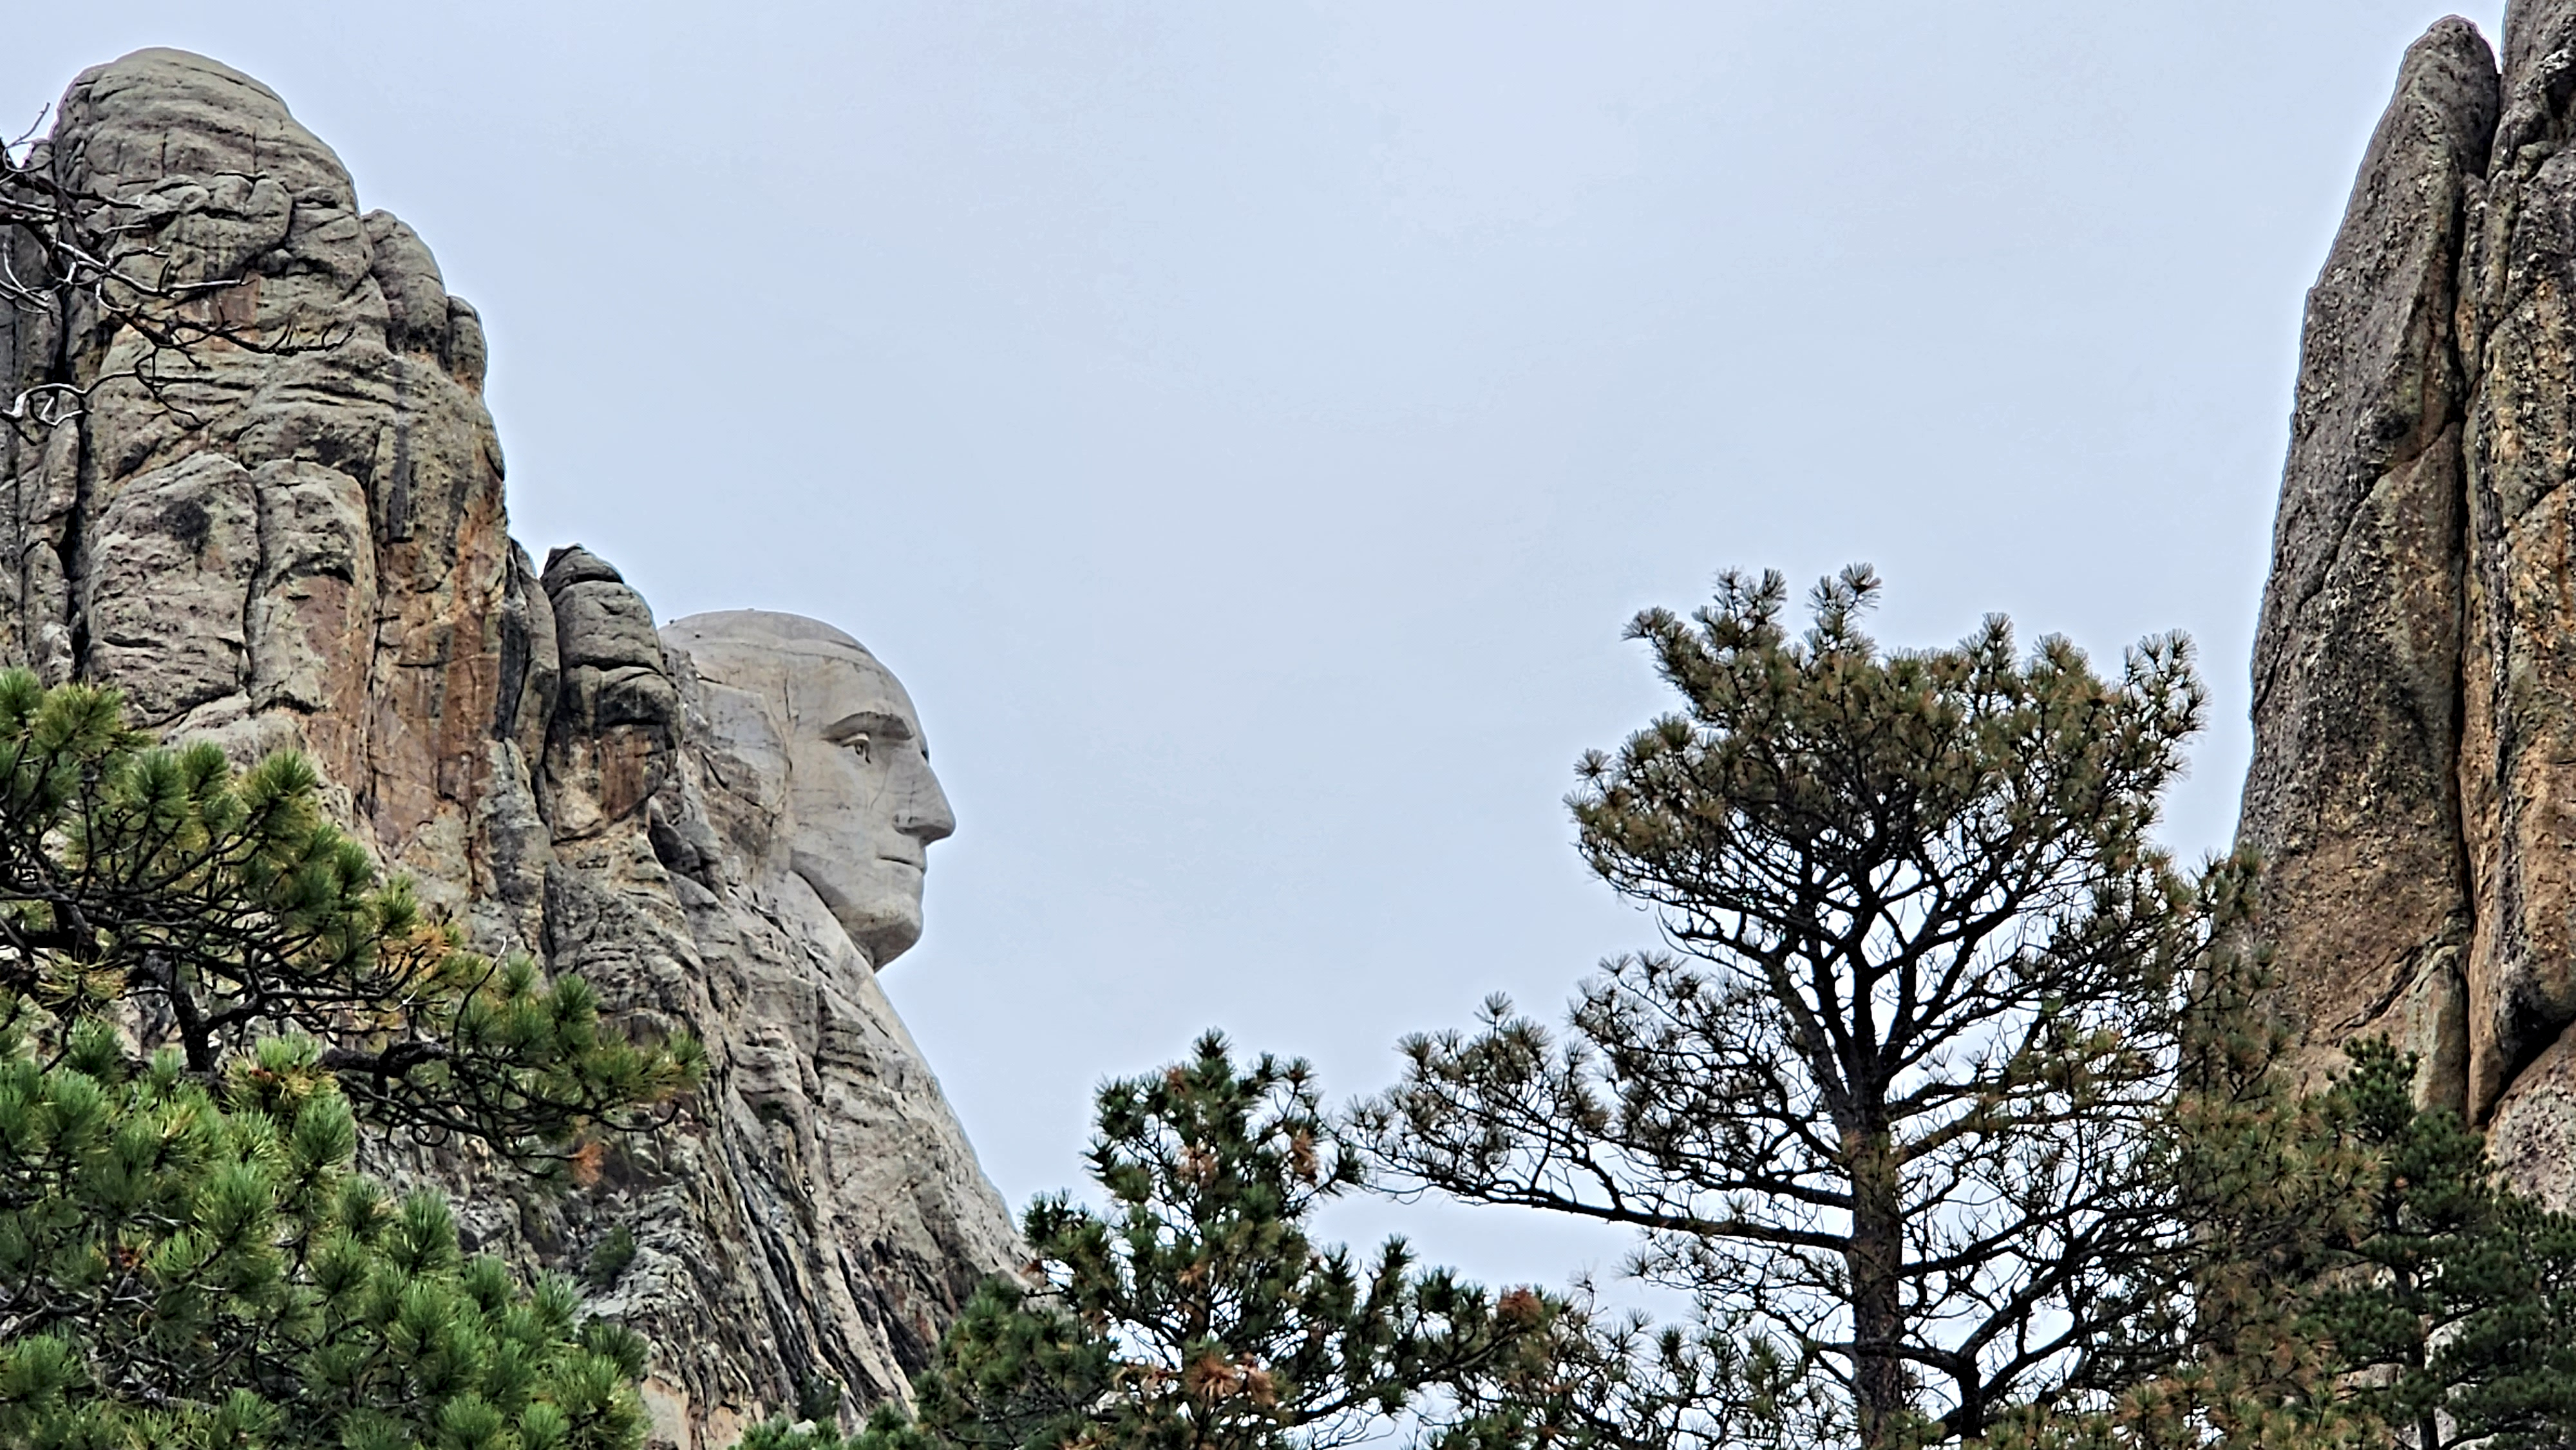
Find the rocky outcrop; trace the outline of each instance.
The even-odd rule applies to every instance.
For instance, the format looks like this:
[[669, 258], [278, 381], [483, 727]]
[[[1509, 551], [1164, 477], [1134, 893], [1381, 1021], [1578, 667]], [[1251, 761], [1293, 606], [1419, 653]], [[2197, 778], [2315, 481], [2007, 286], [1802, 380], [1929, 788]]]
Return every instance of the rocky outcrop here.
[[2470, 389], [2454, 335], [2459, 257], [2498, 111], [2496, 71], [2484, 42], [2466, 22], [2446, 19], [2409, 51], [2324, 272], [2308, 299], [2303, 356], [2271, 573], [2253, 658], [2256, 740], [2245, 791], [2241, 836], [2266, 859], [2266, 917], [2299, 1020], [2321, 1041], [2387, 1031], [2425, 1055], [2440, 1097], [2457, 1102], [2465, 1083], [2467, 962], [2474, 918], [2459, 789], [2466, 497], [2461, 446]]
[[[0, 661], [120, 687], [140, 724], [219, 741], [239, 760], [290, 747], [312, 757], [344, 822], [486, 952], [525, 952], [588, 979], [635, 1030], [694, 1034], [709, 1047], [710, 1085], [677, 1123], [612, 1155], [591, 1187], [541, 1192], [463, 1151], [426, 1152], [386, 1166], [470, 1188], [468, 1226], [482, 1244], [531, 1264], [574, 1269], [620, 1227], [638, 1248], [593, 1306], [641, 1327], [658, 1347], [650, 1398], [661, 1442], [712, 1446], [820, 1382], [842, 1386], [854, 1406], [901, 1393], [948, 1317], [980, 1278], [1018, 1262], [1009, 1221], [874, 975], [910, 940], [845, 901], [908, 891], [917, 934], [919, 850], [949, 829], [944, 812], [896, 804], [882, 825], [912, 874], [814, 886], [797, 863], [830, 858], [833, 817], [832, 773], [853, 747], [800, 757], [802, 721], [770, 719], [738, 679], [801, 669], [883, 673], [846, 635], [830, 660], [762, 656], [777, 631], [723, 639], [721, 670], [701, 671], [613, 567], [579, 548], [556, 550], [542, 571], [508, 536], [501, 450], [481, 398], [485, 345], [474, 309], [449, 294], [421, 238], [385, 212], [362, 212], [340, 161], [257, 82], [198, 56], [146, 50], [76, 79], [42, 153], [69, 184], [133, 201], [178, 280], [242, 279], [213, 298], [245, 346], [213, 341], [174, 361], [68, 296], [59, 311], [0, 320], [0, 365], [16, 388], [52, 383], [89, 391], [79, 416], [1, 451]], [[907, 699], [866, 747], [871, 769], [928, 773]]]
[[216, 734], [245, 752], [294, 743], [313, 754], [375, 846], [454, 910], [497, 895], [474, 819], [503, 760], [492, 725], [504, 697], [530, 682], [501, 679], [499, 637], [515, 579], [502, 506], [500, 449], [481, 399], [483, 342], [474, 310], [447, 296], [425, 249], [390, 215], [362, 213], [340, 161], [258, 83], [198, 57], [154, 50], [86, 73], [65, 93], [47, 150], [64, 182], [89, 191], [149, 199], [159, 246], [189, 282], [248, 273], [227, 301], [257, 338], [331, 338], [332, 345], [274, 354], [209, 345], [189, 363], [137, 369], [150, 344], [127, 329], [105, 334], [76, 299], [58, 328], [18, 314], [0, 362], [20, 387], [54, 378], [94, 388], [83, 414], [45, 436], [9, 439], [0, 538], [16, 570], [0, 580], [0, 653], [58, 679], [79, 674], [122, 687], [138, 716], [168, 730]]
[[2318, 1054], [2353, 1036], [2383, 1034], [2423, 1054], [2422, 1095], [2481, 1121], [2512, 1177], [2560, 1203], [2576, 1200], [2576, 885], [2576, 582], [2570, 578], [2576, 453], [2576, 61], [2576, 0], [2511, 6], [2501, 69], [2470, 25], [2447, 19], [2410, 50], [2308, 311], [2297, 406], [2255, 663], [2255, 748], [2239, 835], [2267, 859], [2263, 920], [2301, 1032]]

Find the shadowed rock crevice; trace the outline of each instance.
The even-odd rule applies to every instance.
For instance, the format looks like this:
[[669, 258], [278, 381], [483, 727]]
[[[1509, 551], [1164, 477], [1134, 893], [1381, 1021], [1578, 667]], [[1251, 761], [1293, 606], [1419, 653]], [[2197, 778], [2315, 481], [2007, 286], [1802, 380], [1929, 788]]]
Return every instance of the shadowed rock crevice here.
[[[476, 311], [451, 294], [421, 237], [386, 212], [362, 212], [342, 164], [266, 87], [202, 57], [155, 49], [86, 72], [71, 85], [43, 151], [74, 184], [145, 201], [180, 279], [250, 274], [220, 299], [240, 327], [320, 344], [267, 354], [210, 342], [155, 395], [123, 381], [102, 383], [86, 412], [45, 434], [0, 442], [1, 662], [117, 686], [142, 725], [219, 742], [237, 761], [292, 747], [312, 757], [341, 820], [483, 951], [533, 953], [550, 970], [585, 974], [623, 1024], [645, 1034], [688, 1032], [709, 1046], [709, 1087], [667, 1131], [616, 1145], [593, 1184], [566, 1195], [538, 1189], [465, 1149], [379, 1153], [376, 1168], [455, 1187], [471, 1242], [528, 1264], [572, 1270], [622, 1226], [637, 1250], [590, 1306], [642, 1329], [657, 1347], [648, 1396], [658, 1444], [726, 1445], [745, 1422], [791, 1406], [807, 1381], [838, 1382], [858, 1407], [897, 1394], [975, 1283], [1020, 1261], [1009, 1220], [875, 976], [918, 932], [920, 848], [948, 831], [908, 699], [857, 642], [817, 622], [748, 614], [749, 628], [658, 631], [647, 603], [608, 563], [577, 547], [555, 550], [542, 573], [508, 533], [500, 447], [481, 397], [487, 349]], [[0, 366], [12, 381], [112, 378], [141, 344], [66, 298], [61, 328], [32, 313], [0, 317]], [[782, 702], [855, 693], [871, 702], [816, 719]]]

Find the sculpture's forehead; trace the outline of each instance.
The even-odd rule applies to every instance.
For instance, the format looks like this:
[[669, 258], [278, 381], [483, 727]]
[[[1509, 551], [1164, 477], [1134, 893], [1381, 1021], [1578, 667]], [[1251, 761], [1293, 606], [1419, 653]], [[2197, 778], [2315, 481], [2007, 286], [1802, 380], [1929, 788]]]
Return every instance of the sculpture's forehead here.
[[822, 729], [852, 715], [881, 714], [892, 716], [919, 730], [916, 710], [898, 681], [871, 655], [853, 648], [804, 646], [778, 650], [791, 728]]
[[919, 732], [918, 716], [899, 682], [855, 638], [821, 620], [770, 611], [738, 610], [694, 615], [673, 622], [661, 631], [666, 644], [689, 655], [703, 680], [749, 695], [777, 729], [812, 731], [824, 729], [854, 714], [894, 715]]

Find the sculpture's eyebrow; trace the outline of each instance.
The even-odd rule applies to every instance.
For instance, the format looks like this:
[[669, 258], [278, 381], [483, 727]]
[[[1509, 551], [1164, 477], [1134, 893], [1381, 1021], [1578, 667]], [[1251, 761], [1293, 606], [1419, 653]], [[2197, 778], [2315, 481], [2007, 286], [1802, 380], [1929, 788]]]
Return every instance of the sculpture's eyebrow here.
[[861, 711], [844, 717], [821, 731], [823, 738], [834, 743], [842, 743], [861, 735], [892, 740], [909, 740], [915, 734], [910, 724], [899, 716], [879, 711]]

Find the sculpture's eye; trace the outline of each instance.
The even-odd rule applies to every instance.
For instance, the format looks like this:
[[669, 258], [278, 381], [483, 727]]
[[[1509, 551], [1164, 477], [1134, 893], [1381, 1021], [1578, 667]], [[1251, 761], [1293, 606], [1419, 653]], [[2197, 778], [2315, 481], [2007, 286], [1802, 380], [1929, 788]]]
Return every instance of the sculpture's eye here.
[[862, 764], [872, 763], [873, 759], [871, 738], [863, 733], [852, 736], [845, 743], [846, 745]]

